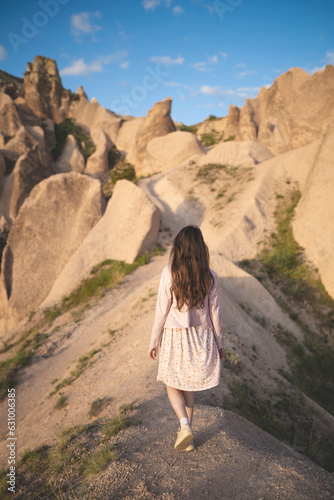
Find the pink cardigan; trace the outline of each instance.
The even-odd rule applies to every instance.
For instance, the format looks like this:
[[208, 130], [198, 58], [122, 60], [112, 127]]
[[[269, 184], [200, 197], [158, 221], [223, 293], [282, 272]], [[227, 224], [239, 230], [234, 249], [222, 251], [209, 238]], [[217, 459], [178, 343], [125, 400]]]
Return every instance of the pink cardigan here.
[[200, 326], [205, 329], [212, 328], [214, 333], [217, 345], [219, 349], [223, 346], [223, 332], [222, 323], [217, 286], [217, 275], [211, 268], [210, 270], [214, 277], [214, 284], [208, 295], [206, 296], [203, 308], [187, 310], [185, 305], [180, 312], [176, 307], [176, 301], [175, 296], [171, 292], [172, 278], [169, 266], [165, 266], [162, 271], [158, 293], [154, 321], [151, 334], [150, 349], [158, 346], [164, 328], [181, 328], [193, 326]]

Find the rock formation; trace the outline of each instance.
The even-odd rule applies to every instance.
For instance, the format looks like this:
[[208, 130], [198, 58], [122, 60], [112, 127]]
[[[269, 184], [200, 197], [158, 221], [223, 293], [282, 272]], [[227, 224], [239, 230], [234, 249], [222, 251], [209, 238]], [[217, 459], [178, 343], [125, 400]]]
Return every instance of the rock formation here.
[[72, 171], [82, 173], [84, 173], [85, 167], [85, 161], [83, 156], [80, 151], [76, 140], [73, 135], [69, 134], [67, 137], [65, 145], [60, 157], [56, 160], [54, 169], [56, 173], [63, 173]]
[[73, 100], [69, 110], [69, 116], [74, 122], [88, 131], [92, 136], [92, 130], [97, 128], [102, 129], [112, 142], [115, 143], [122, 120], [110, 111], [102, 107], [94, 98], [89, 102], [81, 92], [79, 100]]
[[85, 172], [86, 174], [93, 175], [99, 177], [108, 172], [108, 154], [112, 147], [112, 142], [109, 137], [101, 127], [97, 126], [91, 128], [90, 133], [92, 139], [96, 147], [95, 151], [87, 160]]
[[220, 118], [212, 119], [208, 118], [199, 125], [196, 132], [197, 136], [201, 137], [204, 134], [214, 134], [214, 135], [226, 138], [226, 136], [224, 133], [226, 127], [227, 117], [222, 117]]
[[39, 152], [39, 147], [36, 145], [25, 153], [20, 156], [11, 175], [11, 181], [12, 186], [9, 217], [11, 221], [14, 221], [21, 206], [30, 193], [34, 186], [54, 173], [50, 165], [44, 165], [42, 164]]
[[227, 120], [225, 137], [229, 135], [236, 136], [236, 140], [243, 141], [249, 139], [255, 139], [276, 154], [310, 143], [320, 136], [334, 117], [334, 69], [333, 65], [328, 65], [325, 69], [316, 73], [311, 76], [300, 68], [293, 68], [277, 78], [269, 89], [263, 87], [256, 99], [246, 99], [244, 107], [239, 110], [231, 106]]
[[164, 171], [182, 163], [204, 153], [204, 149], [194, 135], [190, 132], [176, 131], [163, 136], [157, 137], [153, 139], [148, 143], [142, 166], [137, 168], [137, 175], [146, 176], [158, 172]]
[[334, 120], [328, 128], [319, 146], [318, 153], [312, 168], [308, 176], [302, 196], [295, 210], [295, 216], [292, 223], [294, 235], [299, 244], [304, 247], [308, 257], [318, 269], [322, 281], [326, 289], [333, 298], [334, 296], [334, 231], [333, 218], [334, 210], [333, 183], [334, 131]]
[[[100, 182], [87, 176], [72, 172], [64, 174], [54, 175], [36, 185], [19, 211], [18, 216], [10, 232], [4, 251], [1, 268], [1, 285], [5, 292], [6, 300], [0, 304], [0, 325], [8, 327], [27, 315], [30, 311], [39, 305], [49, 292], [51, 287], [70, 257], [77, 249], [84, 239], [101, 217], [105, 207], [102, 195]], [[0, 295], [4, 297], [3, 290]]]
[[4, 136], [7, 141], [14, 136], [22, 125], [21, 121], [14, 103], [10, 96], [0, 91], [0, 131]]
[[16, 77], [0, 69], [0, 92], [4, 93], [8, 95], [13, 99], [16, 99], [20, 95], [22, 95], [23, 85], [23, 78]]
[[136, 143], [136, 163], [135, 161], [136, 171], [140, 168], [145, 156], [146, 149], [148, 144], [153, 138], [163, 136], [171, 132], [176, 131], [176, 128], [170, 116], [172, 100], [170, 96], [164, 100], [156, 103], [148, 112], [143, 125], [138, 132]]
[[241, 142], [231, 141], [221, 143], [215, 146], [197, 161], [201, 165], [208, 164], [218, 164], [236, 166], [246, 166], [255, 165], [273, 157], [273, 154], [267, 149], [256, 141], [250, 140]]
[[137, 135], [141, 129], [144, 123], [145, 119], [143, 116], [138, 118], [132, 119], [122, 122], [121, 126], [118, 133], [116, 142], [117, 149], [127, 154], [127, 160], [132, 163], [135, 163], [136, 159], [136, 145]]
[[50, 303], [59, 301], [63, 295], [67, 295], [80, 283], [81, 279], [88, 277], [92, 267], [108, 259], [121, 260], [130, 263], [139, 255], [150, 249], [155, 243], [159, 232], [160, 216], [160, 210], [153, 204], [142, 190], [129, 181], [121, 180], [116, 183], [112, 197], [108, 204], [105, 214], [91, 231], [75, 253], [71, 257], [55, 282], [43, 306], [50, 305]]
[[52, 59], [41, 56], [36, 56], [33, 63], [28, 62], [26, 71], [24, 74], [24, 99], [33, 112], [40, 118], [51, 118], [57, 123], [62, 121], [67, 116], [71, 92], [63, 89], [56, 62]]

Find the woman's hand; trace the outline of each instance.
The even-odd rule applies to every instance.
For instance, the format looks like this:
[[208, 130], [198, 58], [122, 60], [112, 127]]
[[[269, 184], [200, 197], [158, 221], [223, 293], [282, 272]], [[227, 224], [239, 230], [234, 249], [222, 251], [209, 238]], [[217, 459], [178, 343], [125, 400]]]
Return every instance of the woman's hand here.
[[150, 358], [154, 360], [156, 360], [157, 353], [157, 349], [155, 348], [150, 348], [149, 350], [149, 354], [148, 352]]
[[220, 349], [219, 350], [219, 356], [221, 360], [224, 356], [224, 349], [222, 348]]

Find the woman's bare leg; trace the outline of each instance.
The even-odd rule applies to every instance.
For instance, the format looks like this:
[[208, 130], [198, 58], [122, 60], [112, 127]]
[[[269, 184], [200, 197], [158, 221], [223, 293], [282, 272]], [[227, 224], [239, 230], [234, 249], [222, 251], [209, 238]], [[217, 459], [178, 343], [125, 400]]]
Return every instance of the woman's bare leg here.
[[185, 407], [190, 424], [191, 424], [193, 415], [194, 403], [194, 392], [188, 391], [182, 391], [185, 401]]
[[184, 394], [181, 390], [167, 386], [167, 392], [170, 403], [178, 418], [180, 420], [187, 417], [189, 418], [188, 415], [186, 408], [186, 403]]

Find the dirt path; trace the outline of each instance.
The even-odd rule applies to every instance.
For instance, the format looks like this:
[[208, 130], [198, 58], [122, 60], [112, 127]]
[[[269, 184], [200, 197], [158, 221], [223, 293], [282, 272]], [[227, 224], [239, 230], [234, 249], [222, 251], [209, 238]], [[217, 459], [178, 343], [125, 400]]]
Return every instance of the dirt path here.
[[108, 470], [93, 481], [92, 498], [125, 499], [150, 498], [183, 499], [205, 499], [272, 500], [276, 499], [315, 500], [334, 498], [334, 481], [331, 475], [243, 418], [218, 408], [202, 405], [197, 406], [194, 416], [194, 426], [196, 448], [195, 452], [178, 452], [173, 449], [178, 424], [164, 394], [139, 405], [135, 415], [141, 422], [141, 426], [131, 427], [118, 436], [117, 445], [121, 459], [110, 466]]

